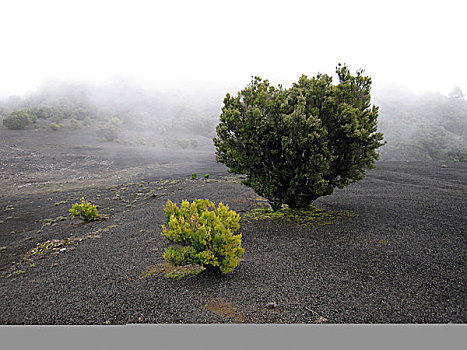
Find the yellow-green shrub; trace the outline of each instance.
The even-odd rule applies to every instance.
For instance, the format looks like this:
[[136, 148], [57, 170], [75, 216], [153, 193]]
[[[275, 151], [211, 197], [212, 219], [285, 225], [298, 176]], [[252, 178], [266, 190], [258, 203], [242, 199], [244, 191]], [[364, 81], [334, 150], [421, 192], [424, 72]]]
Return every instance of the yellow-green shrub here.
[[49, 125], [50, 129], [54, 131], [58, 130], [61, 127], [60, 124], [54, 123], [56, 122], [51, 122]]
[[231, 272], [238, 264], [238, 259], [243, 255], [244, 250], [241, 246], [241, 234], [233, 235], [239, 228], [240, 216], [226, 205], [220, 202], [217, 208], [214, 203], [206, 199], [196, 199], [191, 204], [187, 201], [183, 201], [180, 208], [169, 199], [164, 211], [168, 228], [163, 225], [163, 231], [162, 236], [179, 245], [179, 247], [170, 247], [166, 249], [163, 256], [166, 261], [170, 261], [176, 265], [183, 265], [194, 263], [219, 272]]
[[73, 217], [77, 216], [84, 221], [91, 221], [95, 220], [98, 216], [97, 207], [89, 202], [85, 201], [84, 197], [82, 197], [81, 200], [81, 204], [75, 203], [69, 211], [69, 212]]

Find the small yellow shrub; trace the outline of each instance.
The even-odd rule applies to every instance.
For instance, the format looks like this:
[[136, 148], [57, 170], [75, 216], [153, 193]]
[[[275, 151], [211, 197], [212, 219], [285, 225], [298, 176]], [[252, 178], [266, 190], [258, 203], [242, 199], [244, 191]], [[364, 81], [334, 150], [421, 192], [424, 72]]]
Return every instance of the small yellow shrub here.
[[179, 247], [170, 247], [166, 249], [163, 256], [166, 261], [170, 261], [176, 265], [197, 264], [218, 272], [231, 272], [238, 264], [238, 259], [243, 255], [244, 250], [241, 246], [241, 234], [233, 235], [239, 228], [240, 216], [226, 205], [219, 203], [218, 207], [207, 199], [196, 199], [191, 204], [187, 201], [183, 201], [180, 208], [169, 199], [164, 211], [168, 228], [163, 225], [163, 237], [179, 245]]
[[81, 204], [75, 203], [69, 211], [69, 212], [73, 217], [77, 216], [84, 221], [91, 221], [95, 220], [98, 216], [97, 207], [89, 202], [85, 201], [84, 197], [82, 197], [81, 200]]

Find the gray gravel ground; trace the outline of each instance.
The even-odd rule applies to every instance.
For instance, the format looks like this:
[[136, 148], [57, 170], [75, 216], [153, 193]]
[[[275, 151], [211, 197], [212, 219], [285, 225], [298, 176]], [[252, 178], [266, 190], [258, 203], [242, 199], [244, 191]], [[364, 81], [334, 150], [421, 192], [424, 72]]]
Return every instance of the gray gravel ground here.
[[[43, 228], [31, 219], [22, 231], [10, 237], [3, 235], [0, 245], [7, 247], [0, 253], [4, 276], [15, 269], [26, 272], [0, 279], [0, 324], [7, 324], [238, 323], [465, 323], [467, 319], [466, 291], [467, 163], [448, 163], [446, 168], [435, 162], [379, 162], [364, 180], [316, 201], [316, 206], [326, 209], [351, 212], [354, 216], [340, 219], [329, 225], [309, 227], [289, 222], [285, 219], [265, 221], [243, 221], [240, 230], [243, 235], [242, 244], [246, 251], [243, 259], [233, 273], [221, 275], [203, 273], [192, 278], [172, 279], [160, 275], [142, 276], [150, 267], [163, 265], [162, 251], [169, 245], [160, 235], [164, 217], [162, 209], [168, 198], [177, 203], [183, 199], [208, 198], [216, 202], [222, 201], [241, 214], [253, 209], [261, 203], [253, 191], [240, 185], [218, 168], [211, 172], [211, 180], [186, 180], [188, 176], [175, 173], [171, 178], [181, 180], [175, 183], [151, 183], [161, 178], [154, 176], [119, 191], [123, 200], [110, 200], [119, 187], [88, 190], [87, 199], [99, 198], [101, 213], [109, 215], [109, 219], [82, 225], [76, 220], [68, 220]], [[55, 255], [47, 254], [32, 267], [28, 264], [13, 265], [27, 250], [48, 239], [84, 236], [97, 231], [100, 238], [83, 240], [70, 249]], [[137, 192], [155, 191], [155, 197], [137, 200]], [[66, 214], [67, 204], [50, 209], [55, 216]], [[76, 196], [80, 193], [67, 193], [67, 197]], [[22, 244], [9, 244], [9, 239]]]

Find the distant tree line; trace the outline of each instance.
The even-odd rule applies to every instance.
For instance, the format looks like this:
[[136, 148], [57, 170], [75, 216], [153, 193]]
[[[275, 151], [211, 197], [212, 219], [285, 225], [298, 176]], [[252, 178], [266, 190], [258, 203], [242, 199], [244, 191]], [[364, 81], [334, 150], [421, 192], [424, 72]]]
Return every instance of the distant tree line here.
[[399, 90], [381, 92], [374, 100], [380, 107], [379, 129], [383, 132], [387, 144], [380, 149], [381, 160], [417, 160], [448, 161], [467, 161], [467, 102], [461, 89], [456, 86], [448, 96], [437, 93], [426, 93], [417, 95]]
[[186, 99], [183, 95], [164, 92], [156, 93], [131, 85], [97, 86], [54, 81], [42, 85], [33, 93], [22, 96], [12, 96], [0, 103], [0, 123], [6, 128], [14, 130], [31, 129], [39, 130], [45, 128], [55, 131], [64, 126], [74, 129], [91, 126], [97, 137], [110, 142], [132, 143], [122, 138], [123, 130], [129, 135], [137, 134], [154, 135], [153, 140], [159, 140], [159, 144], [181, 148], [179, 140], [186, 140], [192, 149], [197, 147], [198, 141], [193, 137], [205, 138], [204, 144], [208, 144], [215, 134], [219, 111], [219, 100], [209, 95], [205, 99], [195, 92], [192, 99]]

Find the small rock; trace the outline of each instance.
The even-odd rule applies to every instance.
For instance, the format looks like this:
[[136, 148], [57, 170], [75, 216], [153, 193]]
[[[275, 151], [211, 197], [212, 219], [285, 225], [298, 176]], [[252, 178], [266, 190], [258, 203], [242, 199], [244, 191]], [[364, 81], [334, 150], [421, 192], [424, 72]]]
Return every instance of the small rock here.
[[16, 233], [15, 231], [11, 231], [10, 234], [12, 234], [12, 235]]
[[447, 168], [447, 165], [443, 164], [442, 166], [441, 164], [441, 168]]
[[157, 252], [160, 250], [157, 248], [153, 248], [152, 250], [153, 252]]
[[271, 309], [273, 309], [277, 307], [277, 303], [275, 302], [270, 302], [266, 304], [266, 308]]

